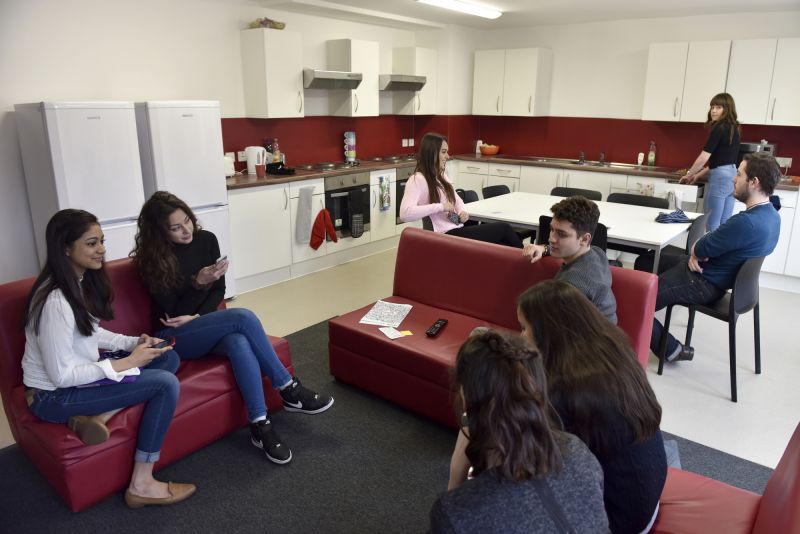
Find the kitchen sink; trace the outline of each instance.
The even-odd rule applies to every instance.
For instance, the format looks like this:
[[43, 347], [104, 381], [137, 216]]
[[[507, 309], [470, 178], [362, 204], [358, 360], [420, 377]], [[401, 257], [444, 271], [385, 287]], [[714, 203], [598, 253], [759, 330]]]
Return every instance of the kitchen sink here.
[[653, 167], [629, 163], [611, 162], [604, 162], [587, 160], [583, 162], [575, 159], [532, 156], [497, 155], [495, 158], [500, 159], [524, 160], [542, 163], [546, 163], [562, 165], [573, 165], [585, 167], [594, 167], [618, 169], [624, 169], [648, 171], [672, 174], [676, 169], [665, 167]]

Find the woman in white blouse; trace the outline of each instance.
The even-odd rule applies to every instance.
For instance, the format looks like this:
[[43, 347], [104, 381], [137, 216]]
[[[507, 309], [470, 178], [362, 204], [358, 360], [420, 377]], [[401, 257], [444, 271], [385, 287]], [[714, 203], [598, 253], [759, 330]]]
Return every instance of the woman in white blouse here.
[[[76, 431], [76, 416], [91, 416], [142, 403], [145, 407], [139, 428], [132, 477], [124, 498], [128, 506], [136, 508], [152, 504], [172, 504], [188, 497], [195, 492], [195, 485], [159, 482], [152, 477], [153, 465], [159, 458], [162, 443], [173, 416], [179, 393], [179, 383], [174, 373], [179, 364], [179, 357], [170, 347], [156, 348], [162, 340], [143, 334], [137, 338], [113, 333], [99, 327], [99, 321], [113, 318], [111, 287], [104, 268], [105, 249], [102, 231], [95, 216], [82, 210], [68, 209], [55, 213], [46, 227], [47, 260], [28, 297], [24, 317], [26, 344], [22, 362], [24, 383], [27, 388], [31, 411], [42, 420], [54, 423], [68, 423]], [[100, 359], [98, 349], [116, 351], [115, 357]], [[89, 422], [83, 417], [84, 424], [103, 425], [96, 420]]]

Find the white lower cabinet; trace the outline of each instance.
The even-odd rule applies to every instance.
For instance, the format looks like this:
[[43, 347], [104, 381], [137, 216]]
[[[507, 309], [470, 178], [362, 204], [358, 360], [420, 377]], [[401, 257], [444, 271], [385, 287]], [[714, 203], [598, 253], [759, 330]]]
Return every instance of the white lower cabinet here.
[[564, 171], [564, 179], [561, 185], [564, 187], [586, 189], [600, 192], [602, 196], [602, 200], [606, 200], [611, 190], [612, 178], [613, 174], [587, 171], [578, 171], [569, 169]]
[[228, 194], [230, 213], [232, 244], [232, 253], [236, 263], [236, 275], [241, 278], [266, 272], [291, 265], [292, 257], [289, 187], [287, 183], [251, 188], [230, 190]]
[[[780, 236], [774, 251], [766, 257], [762, 266], [762, 271], [778, 274], [785, 274], [795, 276], [800, 276], [800, 260], [797, 249], [800, 245], [800, 229], [797, 228], [798, 224], [795, 217], [798, 193], [793, 191], [776, 190], [774, 194], [779, 195], [781, 202], [781, 208], [778, 213], [781, 219]], [[737, 200], [734, 205], [734, 214], [745, 209], [745, 205]], [[795, 251], [793, 259], [792, 254], [793, 247]]]
[[[370, 178], [370, 232], [372, 241], [376, 241], [395, 236], [396, 227], [397, 200], [396, 175], [396, 168], [383, 171], [372, 171]], [[390, 196], [388, 209], [381, 210], [381, 206], [380, 183], [382, 177], [388, 183]]]
[[518, 191], [548, 195], [551, 193], [552, 189], [560, 185], [564, 172], [562, 169], [556, 168], [527, 166], [522, 166], [520, 173], [519, 187]]
[[[315, 250], [310, 246], [310, 241], [303, 243], [298, 242], [296, 231], [297, 227], [297, 217], [299, 205], [299, 198], [290, 198], [291, 221], [292, 262], [296, 263], [323, 256], [327, 253], [327, 246], [324, 240], [319, 248]], [[323, 194], [312, 195], [311, 210], [311, 220], [312, 226], [318, 215], [325, 206]]]
[[489, 170], [489, 164], [485, 162], [464, 161], [460, 160], [458, 163], [458, 176], [456, 188], [475, 191], [481, 200], [483, 198], [482, 189], [488, 184]]
[[514, 192], [519, 191], [520, 178], [514, 178], [504, 177], [489, 175], [487, 179], [487, 186], [498, 185], [505, 185], [509, 188], [510, 192]]

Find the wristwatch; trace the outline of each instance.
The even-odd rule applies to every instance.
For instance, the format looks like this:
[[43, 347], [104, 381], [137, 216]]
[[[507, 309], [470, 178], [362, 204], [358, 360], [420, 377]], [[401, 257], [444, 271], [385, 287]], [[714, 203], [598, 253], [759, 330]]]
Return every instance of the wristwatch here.
[[544, 247], [543, 257], [544, 256], [550, 256], [550, 249], [549, 244], [545, 244]]

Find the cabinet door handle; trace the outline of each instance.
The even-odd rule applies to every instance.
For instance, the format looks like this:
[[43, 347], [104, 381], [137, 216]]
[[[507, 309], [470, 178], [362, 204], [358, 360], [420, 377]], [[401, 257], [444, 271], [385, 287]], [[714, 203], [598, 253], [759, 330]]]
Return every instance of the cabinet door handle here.
[[777, 98], [776, 97], [773, 99], [773, 103], [770, 118], [771, 121], [774, 120], [774, 114], [776, 103]]
[[496, 172], [501, 173], [505, 173], [507, 174], [511, 172], [511, 170], [509, 169], [496, 169]]
[[496, 101], [496, 110], [499, 114], [499, 101], [500, 97], [498, 94]]
[[373, 208], [376, 207], [377, 197], [377, 195], [375, 191], [373, 189], [372, 193], [373, 199], [372, 206]]
[[569, 187], [569, 173], [565, 173], [565, 186], [568, 187]]
[[673, 109], [673, 117], [677, 117], [677, 109], [678, 97], [676, 96], [674, 100]]
[[531, 111], [532, 99], [532, 95], [529, 96], [528, 109], [529, 114]]
[[289, 200], [288, 193], [288, 188], [284, 189], [285, 203], [284, 210], [285, 212], [288, 207]]
[[298, 111], [299, 113], [302, 112], [303, 108], [303, 101], [302, 94], [302, 90], [298, 90], [298, 97], [297, 95], [298, 103]]
[[320, 195], [319, 201], [321, 210], [324, 209], [323, 195]]
[[355, 107], [354, 112], [358, 112], [359, 103], [358, 96], [358, 95], [355, 91], [354, 93], [355, 103]]
[[421, 98], [419, 92], [416, 93], [417, 103], [417, 110], [418, 112], [421, 108]]
[[472, 170], [477, 171], [481, 168], [470, 166], [465, 167], [469, 170]]

